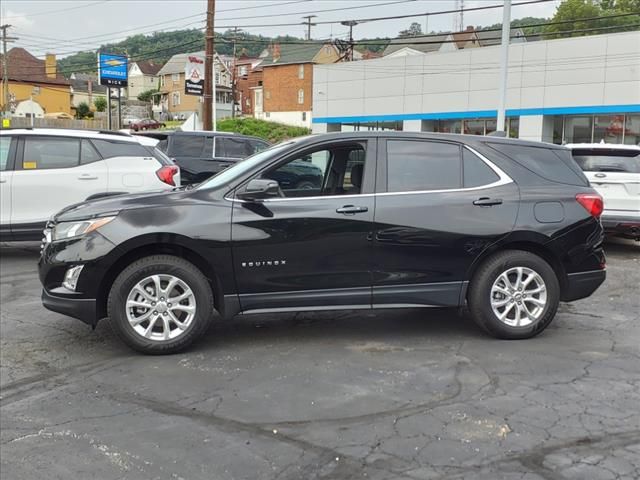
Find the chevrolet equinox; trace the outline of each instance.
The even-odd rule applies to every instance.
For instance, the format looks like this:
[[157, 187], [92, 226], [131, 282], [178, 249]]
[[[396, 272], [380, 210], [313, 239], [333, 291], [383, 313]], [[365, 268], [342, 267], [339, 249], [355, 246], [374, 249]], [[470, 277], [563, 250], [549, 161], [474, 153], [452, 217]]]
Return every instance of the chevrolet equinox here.
[[[107, 316], [121, 339], [134, 349], [146, 353], [172, 353], [184, 349], [204, 333], [216, 313], [223, 318], [252, 313], [384, 308], [465, 307], [479, 326], [494, 337], [519, 340], [541, 333], [554, 318], [560, 301], [572, 301], [591, 295], [605, 279], [601, 197], [590, 185], [568, 149], [554, 145], [492, 137], [396, 132], [356, 132], [309, 136], [285, 142], [258, 153], [193, 187], [100, 199], [70, 206], [53, 216], [46, 227], [39, 267], [44, 307], [94, 325]], [[321, 172], [321, 181], [301, 185], [290, 175]]]

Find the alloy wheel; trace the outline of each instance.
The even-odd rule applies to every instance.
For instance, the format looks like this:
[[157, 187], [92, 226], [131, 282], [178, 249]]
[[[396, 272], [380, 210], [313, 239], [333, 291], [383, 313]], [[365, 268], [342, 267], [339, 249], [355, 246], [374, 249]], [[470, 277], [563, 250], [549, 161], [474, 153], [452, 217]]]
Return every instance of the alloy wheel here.
[[527, 267], [513, 267], [501, 273], [493, 283], [490, 294], [491, 307], [498, 320], [512, 327], [524, 327], [538, 321], [544, 312], [547, 301], [547, 290], [544, 280], [537, 272]]
[[145, 338], [156, 341], [164, 341], [177, 338], [186, 331], [194, 319], [196, 312], [196, 302], [195, 295], [191, 288], [181, 279], [172, 275], [159, 274], [149, 276], [135, 284], [128, 295], [125, 305], [127, 320], [136, 333]]

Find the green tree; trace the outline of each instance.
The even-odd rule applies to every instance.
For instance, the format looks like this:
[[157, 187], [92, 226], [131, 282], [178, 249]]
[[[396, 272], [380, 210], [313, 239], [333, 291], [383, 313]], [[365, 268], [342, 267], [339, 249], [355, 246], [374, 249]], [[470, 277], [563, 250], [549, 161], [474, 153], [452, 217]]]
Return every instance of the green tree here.
[[81, 119], [85, 118], [89, 116], [91, 112], [89, 105], [85, 102], [81, 102], [76, 108], [76, 118]]
[[146, 102], [150, 102], [152, 99], [153, 94], [158, 92], [158, 90], [156, 89], [151, 89], [143, 92], [138, 95], [137, 98], [139, 101]]
[[[557, 38], [563, 36], [578, 36], [636, 29], [638, 27], [629, 27], [629, 25], [640, 23], [640, 0], [566, 0], [557, 7], [556, 12], [550, 22], [568, 22], [557, 25], [548, 25], [545, 29], [548, 38]], [[638, 13], [638, 15], [631, 15], [626, 17], [610, 18], [605, 17], [622, 13]], [[590, 29], [604, 27], [617, 27], [621, 27], [617, 29], [588, 31]], [[588, 18], [597, 18], [597, 20], [584, 20]]]
[[104, 112], [106, 110], [107, 106], [107, 101], [105, 97], [97, 97], [94, 101], [94, 105], [96, 109], [96, 111], [100, 112]]
[[421, 24], [417, 22], [413, 22], [408, 29], [400, 31], [398, 35], [400, 37], [411, 37], [418, 36], [423, 34], [421, 26]]

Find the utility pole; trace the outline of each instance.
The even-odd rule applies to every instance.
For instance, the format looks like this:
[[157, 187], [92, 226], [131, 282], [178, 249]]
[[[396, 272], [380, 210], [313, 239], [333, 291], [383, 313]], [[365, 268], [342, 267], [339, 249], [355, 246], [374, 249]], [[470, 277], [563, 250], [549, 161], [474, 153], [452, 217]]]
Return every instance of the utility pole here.
[[349, 28], [349, 32], [350, 54], [350, 61], [354, 61], [354, 50], [353, 31], [353, 27], [359, 24], [358, 23], [358, 22], [354, 20], [350, 20], [348, 21], [343, 21], [342, 20], [341, 25], [348, 26]]
[[505, 124], [506, 110], [507, 81], [508, 79], [508, 60], [510, 37], [510, 27], [511, 17], [510, 12], [511, 4], [511, 0], [504, 0], [503, 14], [502, 31], [500, 67], [500, 80], [498, 96], [497, 123], [496, 130], [500, 132], [506, 132]]
[[235, 118], [236, 114], [236, 86], [237, 76], [236, 53], [236, 46], [238, 27], [234, 27], [233, 32], [233, 60], [232, 83], [232, 118]]
[[17, 37], [7, 37], [7, 31], [12, 25], [6, 24], [1, 26], [2, 34], [3, 53], [2, 70], [3, 73], [2, 86], [3, 112], [7, 113], [10, 111], [9, 102], [10, 104], [9, 83], [8, 68], [7, 47], [7, 43], [14, 41], [18, 39]]
[[307, 21], [303, 23], [307, 25], [307, 30], [306, 39], [307, 41], [311, 40], [311, 28], [312, 26], [316, 26], [316, 24], [311, 22], [311, 19], [317, 17], [317, 15], [309, 15], [307, 16], [303, 16], [302, 18], [307, 20]]
[[214, 28], [215, 6], [215, 0], [207, 0], [206, 26], [205, 41], [205, 68], [204, 91], [203, 98], [204, 102], [203, 107], [203, 129], [209, 131], [213, 130], [213, 120], [215, 96], [215, 92], [214, 49]]

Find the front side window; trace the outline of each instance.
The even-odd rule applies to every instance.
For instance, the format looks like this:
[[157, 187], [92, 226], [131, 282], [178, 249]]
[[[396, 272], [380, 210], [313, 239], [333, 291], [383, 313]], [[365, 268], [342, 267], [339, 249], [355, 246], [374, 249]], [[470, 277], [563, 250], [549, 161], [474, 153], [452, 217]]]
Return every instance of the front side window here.
[[362, 145], [342, 145], [308, 152], [290, 160], [264, 173], [261, 178], [276, 180], [279, 184], [281, 191], [285, 197], [331, 196], [337, 195], [356, 194], [362, 193], [362, 185], [365, 163], [365, 151]]
[[453, 144], [426, 141], [400, 140], [388, 140], [387, 145], [387, 187], [389, 192], [401, 192], [454, 189], [461, 187], [461, 161], [460, 146]]
[[80, 139], [72, 138], [50, 137], [34, 137], [30, 136], [25, 138], [24, 151], [22, 166], [22, 170], [33, 170], [69, 168], [78, 166], [80, 154]]
[[7, 169], [9, 152], [12, 138], [11, 136], [0, 136], [0, 171], [3, 171]]

